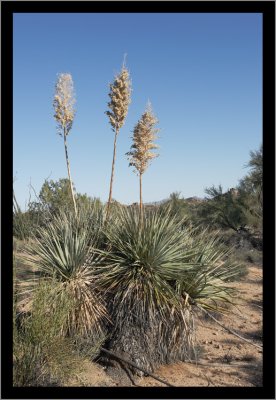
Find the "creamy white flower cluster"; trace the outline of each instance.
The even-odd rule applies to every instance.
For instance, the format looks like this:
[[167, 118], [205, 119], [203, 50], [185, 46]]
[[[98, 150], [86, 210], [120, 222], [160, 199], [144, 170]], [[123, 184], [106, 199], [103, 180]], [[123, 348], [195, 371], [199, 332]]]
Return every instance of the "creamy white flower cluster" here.
[[147, 108], [143, 114], [141, 118], [136, 125], [134, 129], [132, 139], [133, 139], [133, 143], [131, 147], [132, 150], [126, 154], [129, 160], [129, 166], [134, 166], [138, 174], [143, 174], [152, 159], [158, 156], [158, 154], [151, 151], [160, 147], [152, 142], [157, 138], [157, 132], [160, 130], [153, 127], [158, 121], [153, 113], [150, 104]]
[[55, 114], [54, 116], [58, 124], [58, 133], [62, 136], [63, 134], [67, 135], [71, 129], [75, 115], [75, 111], [74, 107], [75, 101], [73, 82], [71, 74], [67, 73], [62, 73], [58, 75], [57, 82], [55, 86], [55, 93], [53, 105], [54, 105]]
[[130, 95], [131, 93], [131, 83], [129, 77], [129, 73], [127, 69], [123, 66], [121, 73], [115, 77], [113, 84], [110, 84], [110, 94], [109, 92], [110, 102], [107, 104], [111, 111], [105, 111], [109, 118], [110, 123], [114, 131], [117, 132], [123, 126], [125, 119], [127, 115], [129, 105], [131, 101]]

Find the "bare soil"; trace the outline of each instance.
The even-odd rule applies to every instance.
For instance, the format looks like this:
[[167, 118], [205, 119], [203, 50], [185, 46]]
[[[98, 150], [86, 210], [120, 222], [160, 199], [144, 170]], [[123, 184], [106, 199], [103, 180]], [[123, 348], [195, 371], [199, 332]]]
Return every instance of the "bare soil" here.
[[[155, 371], [155, 375], [175, 386], [192, 387], [202, 386], [206, 387], [231, 386], [254, 387], [262, 386], [262, 349], [254, 346], [228, 332], [204, 314], [199, 314], [197, 326], [197, 344], [199, 352], [198, 364], [194, 364], [182, 362], [175, 364], [161, 366]], [[239, 290], [240, 296], [237, 308], [232, 308], [228, 314], [222, 316], [214, 315], [220, 322], [240, 335], [258, 345], [262, 347], [262, 267], [255, 265], [249, 264], [248, 268], [249, 274], [230, 284]], [[106, 371], [105, 367], [88, 361], [83, 366], [83, 371], [65, 386], [91, 386], [95, 387], [112, 386], [141, 386], [145, 387], [165, 385], [151, 377], [131, 377], [126, 370], [116, 368]]]

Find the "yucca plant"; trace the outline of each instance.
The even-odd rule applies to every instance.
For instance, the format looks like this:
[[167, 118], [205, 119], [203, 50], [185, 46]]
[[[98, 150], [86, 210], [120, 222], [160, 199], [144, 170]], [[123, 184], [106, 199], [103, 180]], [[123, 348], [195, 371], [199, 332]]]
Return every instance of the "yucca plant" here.
[[[62, 213], [54, 217], [52, 221], [46, 227], [38, 229], [37, 236], [31, 243], [26, 245], [25, 251], [21, 256], [22, 262], [36, 269], [36, 273], [45, 278], [57, 280], [60, 284], [60, 292], [53, 296], [51, 307], [55, 308], [55, 303], [64, 292], [71, 296], [73, 303], [72, 309], [68, 314], [66, 323], [64, 329], [68, 334], [73, 335], [89, 336], [93, 334], [98, 337], [103, 335], [103, 321], [108, 318], [104, 302], [100, 295], [95, 283], [94, 270], [96, 268], [99, 256], [95, 255], [94, 248], [98, 246], [100, 229], [97, 225], [94, 230], [91, 227], [93, 220], [93, 215], [87, 223], [87, 213], [81, 212], [77, 215], [68, 214]], [[94, 222], [100, 224], [101, 216], [95, 215]], [[30, 289], [34, 286], [37, 280], [30, 280]]]
[[75, 114], [74, 103], [75, 105], [75, 98], [74, 91], [73, 82], [71, 74], [67, 73], [62, 73], [58, 75], [57, 82], [55, 88], [56, 89], [53, 104], [55, 112], [54, 116], [57, 122], [57, 130], [59, 135], [63, 137], [68, 176], [70, 184], [71, 194], [75, 212], [77, 215], [77, 209], [71, 175], [70, 167], [67, 144], [67, 137], [71, 131]]
[[[121, 208], [116, 224], [108, 224], [105, 234], [110, 245], [109, 251], [101, 252], [105, 256], [101, 263], [101, 267], [97, 271], [99, 287], [107, 294], [109, 310], [113, 324], [111, 328], [109, 347], [118, 353], [126, 356], [140, 366], [152, 372], [158, 364], [188, 359], [194, 356], [194, 316], [193, 305], [201, 297], [207, 298], [210, 302], [218, 298], [218, 292], [204, 290], [208, 285], [221, 291], [225, 292], [224, 278], [223, 273], [215, 272], [220, 268], [217, 263], [219, 255], [215, 250], [217, 242], [203, 243], [203, 235], [201, 245], [196, 244], [196, 232], [191, 228], [183, 229], [183, 221], [178, 223], [175, 217], [171, 217], [170, 210], [144, 212], [143, 217], [143, 223], [140, 225], [140, 211], [134, 208]], [[199, 282], [200, 273], [204, 283]], [[230, 301], [225, 294], [224, 301]], [[222, 295], [219, 300], [224, 300]], [[228, 296], [232, 294], [227, 292]]]
[[129, 105], [131, 100], [130, 96], [131, 92], [131, 84], [129, 76], [129, 72], [125, 65], [124, 61], [121, 72], [115, 77], [114, 82], [110, 86], [110, 94], [109, 92], [110, 101], [108, 104], [109, 110], [105, 112], [108, 115], [111, 126], [115, 134], [114, 138], [113, 153], [112, 165], [110, 182], [109, 195], [107, 206], [106, 215], [106, 219], [108, 219], [109, 211], [112, 198], [112, 194], [114, 175], [114, 171], [116, 156], [116, 150], [117, 138], [119, 131], [124, 124], [127, 114]]
[[158, 156], [158, 154], [151, 152], [159, 147], [152, 142], [158, 137], [156, 135], [159, 130], [154, 127], [158, 120], [154, 115], [149, 101], [146, 110], [143, 114], [141, 118], [136, 125], [134, 129], [132, 138], [133, 142], [131, 149], [127, 154], [129, 161], [129, 166], [134, 166], [135, 170], [134, 170], [139, 176], [140, 200], [140, 214], [142, 214], [142, 177], [152, 159]]
[[210, 232], [207, 227], [205, 229], [186, 227], [182, 225], [182, 229], [189, 231], [189, 239], [186, 243], [186, 250], [191, 249], [197, 249], [196, 254], [190, 259], [194, 264], [193, 268], [177, 278], [175, 285], [176, 292], [183, 298], [199, 305], [203, 308], [209, 311], [220, 312], [227, 312], [229, 304], [234, 304], [234, 298], [237, 292], [227, 283], [234, 277], [238, 275], [241, 265], [235, 262], [229, 262], [227, 259], [233, 250], [232, 248], [225, 248], [219, 232]]

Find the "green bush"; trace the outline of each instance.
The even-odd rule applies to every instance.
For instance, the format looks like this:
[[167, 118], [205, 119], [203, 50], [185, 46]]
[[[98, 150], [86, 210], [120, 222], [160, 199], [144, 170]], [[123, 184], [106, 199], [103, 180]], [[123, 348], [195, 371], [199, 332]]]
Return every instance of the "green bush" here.
[[79, 370], [81, 359], [76, 354], [74, 343], [71, 338], [66, 338], [63, 333], [63, 327], [66, 320], [68, 311], [71, 307], [71, 300], [64, 292], [53, 310], [50, 305], [58, 290], [59, 283], [52, 281], [42, 281], [36, 289], [32, 302], [31, 310], [27, 313], [17, 313], [16, 308], [16, 297], [14, 307], [13, 346], [13, 386], [61, 386], [71, 375]]
[[[48, 223], [47, 227], [37, 229], [38, 236], [30, 243], [26, 244], [24, 251], [20, 256], [20, 260], [27, 265], [36, 269], [36, 275], [41, 275], [49, 279], [55, 278], [60, 283], [59, 290], [52, 299], [53, 308], [63, 293], [67, 293], [71, 298], [74, 304], [67, 316], [67, 324], [66, 328], [72, 336], [78, 335], [91, 337], [92, 332], [98, 337], [104, 336], [103, 320], [108, 318], [106, 311], [104, 302], [97, 288], [95, 281], [95, 270], [99, 257], [95, 252], [95, 247], [100, 247], [101, 239], [101, 226], [103, 219], [103, 212], [95, 206], [81, 209], [77, 216], [73, 213], [69, 213], [62, 212], [54, 216], [52, 221]], [[29, 280], [30, 290], [37, 280]]]

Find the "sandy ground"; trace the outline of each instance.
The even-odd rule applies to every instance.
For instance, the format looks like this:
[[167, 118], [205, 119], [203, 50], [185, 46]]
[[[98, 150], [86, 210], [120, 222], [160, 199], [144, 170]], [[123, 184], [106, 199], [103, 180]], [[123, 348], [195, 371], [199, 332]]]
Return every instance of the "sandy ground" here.
[[[262, 386], [262, 349], [249, 344], [225, 330], [204, 314], [200, 314], [197, 326], [197, 340], [201, 355], [197, 365], [183, 362], [159, 367], [155, 372], [157, 376], [175, 386], [191, 387], [202, 386], [207, 387], [232, 386], [253, 387]], [[241, 298], [239, 302], [238, 310], [233, 309], [234, 314], [217, 317], [220, 322], [240, 335], [258, 345], [262, 347], [262, 268], [255, 265], [249, 264], [249, 273], [238, 282], [232, 283], [240, 292]], [[65, 386], [92, 386], [96, 387], [113, 386], [142, 386], [146, 387], [155, 386], [166, 386], [151, 377], [130, 378], [124, 370], [111, 370], [108, 375], [104, 368], [98, 364], [87, 361], [83, 366], [83, 371]]]

